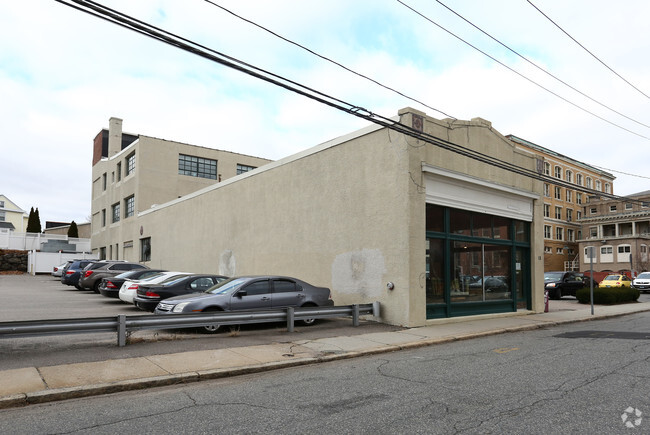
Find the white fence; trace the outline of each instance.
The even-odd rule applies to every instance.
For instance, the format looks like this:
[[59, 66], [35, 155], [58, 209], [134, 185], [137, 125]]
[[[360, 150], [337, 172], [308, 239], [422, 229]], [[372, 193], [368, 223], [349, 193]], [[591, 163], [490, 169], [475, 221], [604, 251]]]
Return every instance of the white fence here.
[[54, 253], [30, 251], [28, 257], [28, 272], [32, 275], [39, 273], [51, 273], [54, 267], [62, 264], [68, 260], [83, 259], [97, 259], [99, 258], [95, 255], [84, 253], [64, 253], [58, 252]]
[[0, 229], [0, 249], [21, 250], [28, 251], [37, 250], [41, 250], [43, 244], [49, 241], [60, 241], [67, 242], [75, 246], [75, 251], [80, 252], [91, 252], [90, 239], [76, 238], [70, 238], [64, 235], [33, 233], [22, 233], [11, 231], [4, 229]]

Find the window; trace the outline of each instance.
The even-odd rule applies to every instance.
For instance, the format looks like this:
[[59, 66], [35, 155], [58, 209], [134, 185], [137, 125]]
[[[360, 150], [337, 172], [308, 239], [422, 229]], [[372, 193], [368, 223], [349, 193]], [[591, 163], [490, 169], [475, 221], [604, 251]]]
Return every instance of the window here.
[[596, 214], [597, 212], [597, 208], [595, 207], [591, 207], [590, 209], [590, 213], [592, 214]]
[[556, 230], [556, 240], [563, 240], [563, 228], [559, 227], [557, 227]]
[[125, 199], [125, 219], [134, 215], [134, 197], [133, 195]]
[[102, 209], [101, 223], [102, 227], [106, 226], [106, 209]]
[[544, 184], [544, 196], [546, 197], [550, 197], [550, 188], [548, 184]]
[[237, 164], [237, 175], [256, 169], [256, 167], [250, 166], [249, 165]]
[[547, 239], [551, 239], [551, 226], [549, 225], [544, 225], [544, 238]]
[[120, 161], [119, 163], [118, 161], [116, 170], [117, 178], [118, 183], [121, 179], [121, 169], [122, 165]]
[[600, 248], [601, 255], [613, 254], [613, 247], [611, 246], [605, 246]]
[[574, 240], [575, 242], [575, 233], [573, 229], [567, 229], [567, 241], [573, 242]]
[[592, 178], [590, 177], [586, 177], [586, 186], [589, 190], [590, 189], [592, 188]]
[[563, 248], [558, 248], [560, 247], [556, 248], [556, 254], [560, 255], [563, 254]]
[[582, 187], [583, 183], [583, 178], [582, 174], [576, 174], [576, 184], [581, 185]]
[[563, 178], [562, 177], [562, 168], [558, 166], [555, 166], [554, 171], [554, 176], [559, 179]]
[[217, 161], [215, 160], [192, 156], [179, 154], [178, 169], [178, 174], [202, 178], [212, 179], [217, 180]]
[[245, 290], [247, 296], [258, 295], [266, 294], [271, 293], [269, 280], [264, 280], [262, 281], [257, 281], [250, 284], [244, 287], [243, 290]]
[[605, 193], [611, 193], [611, 185], [609, 183], [605, 183]]
[[544, 204], [544, 217], [550, 217], [550, 205], [548, 204]]
[[273, 280], [273, 292], [276, 293], [292, 292], [301, 291], [297, 287], [296, 283], [292, 281], [283, 279]]
[[107, 187], [107, 175], [105, 172], [102, 176], [102, 190], [105, 191]]
[[610, 205], [610, 212], [616, 212], [617, 210], [617, 205]]
[[600, 180], [596, 180], [595, 184], [596, 188], [596, 190], [601, 191], [602, 189], [602, 184]]
[[580, 192], [576, 192], [576, 203], [578, 204], [582, 204], [582, 193]]
[[573, 191], [569, 190], [566, 190], [566, 202], [572, 202], [572, 195]]
[[135, 171], [135, 153], [133, 153], [126, 157], [126, 169], [125, 176], [127, 176], [131, 174]]
[[555, 188], [555, 199], [561, 199], [561, 188], [557, 186]]
[[556, 206], [555, 209], [555, 219], [561, 219], [562, 212], [562, 208]]
[[590, 227], [590, 237], [594, 238], [598, 236], [598, 228], [596, 227]]
[[0, 221], [6, 221], [6, 212], [4, 211], [0, 211]]
[[4, 208], [5, 207], [5, 203], [4, 201], [0, 201], [0, 208]]
[[550, 163], [548, 162], [544, 162], [544, 171], [543, 171], [545, 175], [550, 175]]
[[631, 251], [631, 246], [629, 245], [619, 245], [617, 249], [619, 254], [628, 253], [632, 252]]
[[582, 218], [582, 211], [578, 210], [577, 212], [576, 210], [576, 219], [579, 220]]
[[565, 178], [567, 182], [572, 182], [573, 180], [573, 175], [572, 171], [566, 169]]
[[548, 246], [545, 246], [544, 249], [545, 254], [552, 254], [552, 248]]
[[148, 238], [144, 238], [140, 240], [140, 261], [142, 262], [151, 260], [151, 240], [149, 236]]
[[112, 222], [115, 223], [120, 221], [120, 204], [119, 202], [117, 203], [112, 205]]
[[570, 222], [573, 221], [573, 209], [566, 209], [566, 220]]
[[625, 206], [625, 210], [631, 210], [633, 209], [633, 205], [630, 203], [626, 203]]

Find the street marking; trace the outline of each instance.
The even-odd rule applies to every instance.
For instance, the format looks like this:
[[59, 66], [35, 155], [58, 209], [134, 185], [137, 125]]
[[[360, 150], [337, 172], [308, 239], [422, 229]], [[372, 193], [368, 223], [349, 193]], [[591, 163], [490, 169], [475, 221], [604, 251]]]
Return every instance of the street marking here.
[[500, 348], [493, 350], [493, 352], [502, 354], [517, 350], [519, 350], [519, 348], [515, 348], [517, 347], [513, 348]]

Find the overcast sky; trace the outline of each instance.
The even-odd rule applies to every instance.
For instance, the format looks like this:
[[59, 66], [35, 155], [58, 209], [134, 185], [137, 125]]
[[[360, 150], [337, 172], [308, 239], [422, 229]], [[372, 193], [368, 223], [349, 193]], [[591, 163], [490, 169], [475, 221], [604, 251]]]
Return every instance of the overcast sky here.
[[[229, 10], [443, 112], [436, 111], [370, 83], [201, 0], [97, 0], [102, 4], [241, 60], [390, 118], [406, 105], [417, 108], [434, 117], [485, 118], [501, 133], [515, 135], [615, 174], [614, 194], [626, 195], [650, 189], [650, 97], [650, 62], [650, 3], [646, 0], [531, 0], [533, 4], [634, 87], [622, 80], [567, 36], [525, 0], [443, 0], [444, 4], [478, 27], [587, 96], [566, 87], [477, 30], [434, 0], [402, 0], [431, 22], [394, 0], [258, 1], [213, 0]], [[86, 222], [90, 214], [92, 140], [112, 116], [123, 119], [123, 131], [268, 158], [278, 159], [363, 127], [368, 122], [91, 16], [52, 0], [6, 1], [0, 5], [0, 192], [25, 210], [38, 206], [41, 220]], [[435, 22], [540, 85], [533, 84], [431, 23]]]

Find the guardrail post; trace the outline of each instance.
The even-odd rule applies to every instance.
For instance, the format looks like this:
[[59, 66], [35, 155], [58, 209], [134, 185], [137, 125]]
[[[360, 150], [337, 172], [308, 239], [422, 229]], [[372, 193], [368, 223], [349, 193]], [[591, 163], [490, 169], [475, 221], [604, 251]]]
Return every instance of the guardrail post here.
[[373, 301], [373, 316], [378, 317], [380, 317], [380, 303], [379, 301], [375, 301], [374, 303]]
[[116, 316], [118, 317], [117, 336], [118, 334], [118, 346], [123, 348], [126, 344], [126, 315], [121, 314], [121, 315]]
[[288, 332], [294, 332], [294, 308], [292, 307], [288, 307], [287, 310], [287, 328]]
[[359, 306], [358, 304], [354, 304], [353, 307], [353, 326], [355, 327], [359, 326]]

